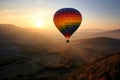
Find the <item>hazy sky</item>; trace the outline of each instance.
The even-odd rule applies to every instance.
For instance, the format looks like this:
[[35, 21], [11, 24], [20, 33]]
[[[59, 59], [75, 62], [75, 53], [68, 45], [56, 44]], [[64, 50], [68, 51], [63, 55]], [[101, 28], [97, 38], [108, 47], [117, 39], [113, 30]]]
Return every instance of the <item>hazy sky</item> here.
[[[98, 28], [107, 29], [113, 29], [120, 28], [120, 0], [0, 0], [0, 25], [1, 23], [8, 24], [13, 24], [24, 27], [36, 27], [40, 27], [44, 29], [54, 29], [55, 27], [53, 21], [53, 16], [56, 11], [61, 8], [68, 7], [76, 8], [77, 9], [82, 13], [83, 19], [81, 26], [81, 28], [90, 28], [94, 29]], [[38, 20], [39, 21], [41, 25], [39, 26], [37, 24]]]

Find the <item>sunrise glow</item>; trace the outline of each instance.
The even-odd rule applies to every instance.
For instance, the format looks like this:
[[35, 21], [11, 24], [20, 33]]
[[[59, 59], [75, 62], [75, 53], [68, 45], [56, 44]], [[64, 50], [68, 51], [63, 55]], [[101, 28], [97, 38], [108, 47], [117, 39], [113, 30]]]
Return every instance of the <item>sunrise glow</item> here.
[[35, 24], [36, 26], [34, 27], [41, 28], [43, 27], [43, 22], [41, 20], [37, 20], [36, 22], [35, 20]]

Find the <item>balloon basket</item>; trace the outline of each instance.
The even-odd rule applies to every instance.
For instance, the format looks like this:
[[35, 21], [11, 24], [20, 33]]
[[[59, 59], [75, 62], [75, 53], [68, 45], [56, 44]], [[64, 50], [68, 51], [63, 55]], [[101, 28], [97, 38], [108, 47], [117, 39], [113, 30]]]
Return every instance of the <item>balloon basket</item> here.
[[69, 43], [71, 41], [67, 40], [66, 39], [66, 43]]

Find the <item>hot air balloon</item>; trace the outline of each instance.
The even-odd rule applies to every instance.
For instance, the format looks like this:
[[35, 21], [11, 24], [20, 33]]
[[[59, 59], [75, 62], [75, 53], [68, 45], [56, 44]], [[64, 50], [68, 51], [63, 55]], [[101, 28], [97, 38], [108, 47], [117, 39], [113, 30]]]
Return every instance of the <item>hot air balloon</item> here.
[[77, 30], [80, 25], [82, 20], [82, 16], [80, 12], [77, 10], [73, 8], [63, 8], [61, 9], [60, 9], [57, 11], [56, 12], [54, 15], [53, 20], [55, 25], [60, 32], [65, 36], [67, 44], [68, 42], [69, 44], [69, 39], [73, 33]]

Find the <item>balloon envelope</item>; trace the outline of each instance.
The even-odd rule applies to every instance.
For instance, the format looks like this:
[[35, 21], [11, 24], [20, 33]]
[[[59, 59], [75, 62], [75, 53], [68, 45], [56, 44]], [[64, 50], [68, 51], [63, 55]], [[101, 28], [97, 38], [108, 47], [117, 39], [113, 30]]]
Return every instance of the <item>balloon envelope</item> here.
[[63, 8], [59, 10], [54, 14], [53, 22], [54, 20], [54, 23], [58, 29], [65, 37], [65, 38], [69, 39], [73, 33], [77, 30], [80, 25], [82, 20], [82, 16], [80, 12], [77, 10], [73, 8]]

